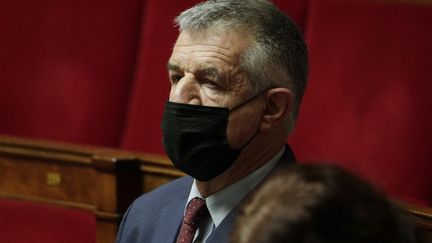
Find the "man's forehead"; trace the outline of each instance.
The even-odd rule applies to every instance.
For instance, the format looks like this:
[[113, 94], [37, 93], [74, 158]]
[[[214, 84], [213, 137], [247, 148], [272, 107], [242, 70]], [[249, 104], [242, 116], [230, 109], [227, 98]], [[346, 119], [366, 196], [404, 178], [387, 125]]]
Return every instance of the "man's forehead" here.
[[213, 27], [213, 28], [193, 30], [185, 30], [180, 33], [175, 44], [174, 48], [179, 47], [187, 47], [193, 45], [200, 47], [213, 46], [220, 49], [231, 50], [241, 50], [245, 49], [250, 42], [249, 34], [245, 30], [228, 28], [229, 29], [225, 29], [218, 27]]
[[183, 42], [176, 45], [170, 58], [168, 63], [184, 68], [187, 66], [202, 69], [208, 69], [212, 72], [216, 71], [208, 68], [216, 69], [220, 71], [220, 69], [234, 68], [240, 64], [240, 59], [244, 51], [241, 47], [237, 46], [234, 43], [224, 42], [223, 41], [218, 43], [214, 42], [209, 42], [207, 43], [203, 42], [185, 43]]
[[[200, 63], [196, 65], [196, 69], [200, 71], [203, 74], [217, 76], [215, 75], [219, 75], [220, 71], [217, 66], [211, 65], [213, 64], [204, 63]], [[177, 64], [173, 62], [169, 62], [167, 65], [167, 69], [171, 71], [182, 71], [184, 68], [180, 65], [182, 64]]]

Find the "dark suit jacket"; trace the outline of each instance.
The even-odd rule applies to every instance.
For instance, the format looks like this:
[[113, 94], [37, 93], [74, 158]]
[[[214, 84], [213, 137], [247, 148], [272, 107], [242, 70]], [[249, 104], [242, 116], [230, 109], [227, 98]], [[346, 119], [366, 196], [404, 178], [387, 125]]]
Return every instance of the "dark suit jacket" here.
[[[185, 176], [164, 185], [151, 192], [143, 195], [136, 199], [125, 214], [118, 232], [117, 243], [171, 243], [175, 242], [181, 223], [185, 207], [190, 191], [191, 186], [193, 182], [193, 177]], [[233, 226], [234, 221], [237, 210], [235, 209], [226, 217], [218, 227], [216, 227], [205, 243], [220, 243], [229, 242], [229, 235]], [[288, 165], [294, 162], [295, 158], [288, 144], [284, 154], [276, 167], [277, 168]]]

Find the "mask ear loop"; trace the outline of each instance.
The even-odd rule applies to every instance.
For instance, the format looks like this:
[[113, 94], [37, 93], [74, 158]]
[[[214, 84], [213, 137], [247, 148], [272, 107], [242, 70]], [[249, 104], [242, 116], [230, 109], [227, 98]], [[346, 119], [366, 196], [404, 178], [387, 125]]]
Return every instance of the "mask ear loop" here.
[[239, 104], [233, 108], [229, 110], [230, 113], [241, 107], [246, 104], [258, 97], [260, 96], [269, 90], [273, 88], [269, 88], [267, 89], [266, 89], [253, 96], [245, 101]]
[[258, 127], [257, 129], [253, 136], [243, 145], [239, 148], [238, 149], [238, 150], [242, 150], [244, 148], [248, 145], [249, 145], [250, 142], [258, 135], [259, 131]]
[[[244, 105], [253, 100], [259, 96], [260, 96], [272, 88], [269, 88], [262, 91], [255, 95], [233, 108], [229, 111], [230, 113], [240, 107]], [[259, 128], [257, 128], [256, 131], [252, 137], [243, 145], [239, 148], [238, 149], [238, 150], [242, 150], [244, 148], [257, 136], [259, 132]]]

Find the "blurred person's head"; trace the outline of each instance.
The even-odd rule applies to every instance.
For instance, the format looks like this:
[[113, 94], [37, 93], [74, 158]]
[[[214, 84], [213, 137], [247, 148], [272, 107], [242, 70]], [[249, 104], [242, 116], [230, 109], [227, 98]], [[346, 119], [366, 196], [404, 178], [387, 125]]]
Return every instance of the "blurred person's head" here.
[[386, 196], [379, 192], [375, 188], [365, 181], [338, 167], [329, 165], [304, 164], [285, 169], [273, 175], [247, 200], [241, 209], [232, 236], [232, 243], [371, 243], [391, 243], [414, 242], [414, 238], [412, 226], [404, 212], [391, 203]]

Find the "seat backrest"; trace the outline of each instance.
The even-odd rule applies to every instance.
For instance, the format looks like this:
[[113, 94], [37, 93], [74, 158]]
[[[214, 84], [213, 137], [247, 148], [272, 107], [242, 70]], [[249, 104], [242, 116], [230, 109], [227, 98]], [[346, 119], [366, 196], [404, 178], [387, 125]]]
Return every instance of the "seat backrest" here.
[[0, 199], [0, 215], [2, 220], [0, 220], [0, 242], [26, 243], [30, 242], [39, 243], [56, 243], [60, 242], [65, 243], [96, 243], [96, 222], [94, 217], [91, 213], [87, 213], [70, 209], [60, 208], [44, 204], [26, 202], [4, 199]]
[[[121, 147], [128, 149], [137, 150], [150, 153], [165, 154], [162, 147], [162, 136], [160, 125], [165, 102], [167, 101], [170, 87], [166, 66], [178, 33], [178, 31], [173, 22], [174, 18], [186, 9], [201, 1], [202, 0], [184, 0], [178, 1], [174, 4], [167, 4], [163, 1], [155, 0], [146, 0], [142, 22], [142, 29], [140, 45], [133, 88], [131, 95], [127, 117], [123, 133]], [[298, 22], [301, 27], [304, 23], [307, 4], [307, 0], [279, 0], [274, 3], [290, 15]]]
[[298, 159], [304, 161], [325, 161], [337, 163], [367, 178], [386, 191], [395, 199], [432, 206], [432, 164], [430, 155], [432, 131], [432, 58], [432, 6], [366, 1], [326, 0], [315, 0], [310, 5], [306, 37], [310, 52], [310, 76], [296, 129], [289, 140], [297, 154]]
[[142, 0], [123, 1], [111, 0], [102, 2], [95, 0], [63, 0], [55, 1], [51, 0], [37, 1], [26, 0], [22, 1], [4, 1], [0, 10], [0, 43], [1, 47], [0, 64], [1, 69], [0, 80], [0, 133], [6, 134], [108, 146], [117, 146], [123, 123], [133, 71], [137, 42]]
[[306, 31], [308, 8], [310, 0], [273, 0], [272, 2], [282, 11], [288, 15], [296, 24], [301, 31], [304, 32]]

